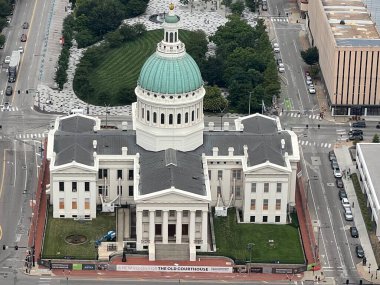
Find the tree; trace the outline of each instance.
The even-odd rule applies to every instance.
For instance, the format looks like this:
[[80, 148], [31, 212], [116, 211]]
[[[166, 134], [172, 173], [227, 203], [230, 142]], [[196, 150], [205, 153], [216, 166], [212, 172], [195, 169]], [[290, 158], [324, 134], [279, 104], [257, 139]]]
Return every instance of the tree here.
[[116, 48], [120, 46], [123, 42], [123, 36], [121, 35], [119, 30], [115, 30], [117, 31], [107, 33], [105, 37], [105, 39], [108, 43], [111, 48]]
[[317, 47], [312, 47], [304, 51], [301, 51], [301, 56], [305, 63], [309, 65], [313, 65], [319, 62], [319, 53]]
[[189, 4], [189, 0], [179, 0], [180, 3], [184, 5], [188, 5]]
[[230, 5], [231, 12], [234, 14], [241, 16], [243, 11], [244, 11], [245, 6], [244, 5], [243, 1], [237, 1], [231, 4]]
[[208, 49], [207, 46], [208, 42], [206, 34], [202, 30], [198, 30], [194, 32], [193, 31], [190, 36], [186, 41], [186, 50], [194, 59], [197, 63], [203, 61], [201, 60], [205, 60], [205, 55]]
[[9, 1], [4, 0], [0, 0], [0, 18], [1, 16], [3, 17], [8, 16], [10, 14], [11, 8], [8, 2]]
[[222, 4], [226, 6], [226, 7], [230, 7], [231, 3], [232, 5], [232, 0], [222, 0]]
[[5, 43], [6, 39], [5, 35], [0, 34], [0, 46], [3, 46]]
[[144, 2], [146, 1], [136, 0], [130, 0], [125, 6], [126, 14], [127, 18], [132, 18], [144, 13], [147, 7], [147, 4]]
[[376, 134], [373, 136], [372, 143], [380, 143], [380, 139], [378, 134]]
[[226, 107], [228, 106], [228, 102], [227, 99], [222, 96], [220, 89], [216, 86], [205, 86], [206, 93], [204, 99], [203, 103], [204, 109], [205, 111], [216, 112], [223, 112]]

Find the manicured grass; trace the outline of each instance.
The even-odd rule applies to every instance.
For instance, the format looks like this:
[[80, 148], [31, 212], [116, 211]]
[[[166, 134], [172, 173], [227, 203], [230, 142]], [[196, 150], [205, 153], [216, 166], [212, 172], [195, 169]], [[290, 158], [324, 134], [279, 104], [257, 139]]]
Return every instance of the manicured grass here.
[[[116, 230], [116, 220], [114, 215], [108, 214], [98, 213], [97, 218], [90, 221], [75, 221], [72, 219], [56, 219], [52, 218], [52, 211], [49, 212], [48, 220], [46, 229], [44, 245], [42, 257], [52, 259], [57, 258], [59, 259], [68, 256], [72, 257], [75, 259], [96, 259], [97, 253], [95, 246], [95, 241], [105, 234], [110, 230]], [[79, 234], [87, 236], [87, 242], [80, 245], [73, 245], [66, 243], [65, 238], [73, 234]]]
[[[294, 225], [254, 224], [237, 224], [236, 220], [235, 209], [229, 209], [228, 217], [214, 217], [214, 223], [217, 251], [218, 255], [228, 256], [240, 260], [249, 261], [250, 257], [250, 253], [246, 246], [250, 243], [254, 243], [252, 254], [252, 262], [267, 262], [271, 263], [277, 261], [281, 263], [304, 264], [304, 256], [298, 230]], [[273, 245], [270, 245], [269, 240], [274, 240]]]
[[[89, 83], [94, 89], [99, 94], [103, 92], [110, 94], [110, 96], [116, 96], [119, 90], [132, 89], [136, 87], [137, 82], [140, 71], [143, 65], [150, 55], [152, 55], [156, 49], [157, 43], [163, 39], [163, 29], [146, 32], [143, 36], [134, 41], [126, 43], [120, 47], [106, 50], [100, 61], [100, 63], [96, 69], [90, 72]], [[181, 30], [179, 34], [182, 41], [186, 44], [187, 40], [192, 32], [190, 31]], [[111, 98], [111, 102], [118, 101]]]

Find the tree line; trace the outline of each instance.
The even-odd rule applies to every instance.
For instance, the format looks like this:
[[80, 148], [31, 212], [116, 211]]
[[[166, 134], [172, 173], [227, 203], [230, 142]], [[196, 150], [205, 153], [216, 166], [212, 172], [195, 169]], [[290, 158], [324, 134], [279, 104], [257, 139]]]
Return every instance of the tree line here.
[[15, 2], [15, 0], [0, 0], [0, 42], [0, 46], [4, 46], [6, 39], [5, 35], [1, 33], [2, 32], [4, 28], [8, 26], [7, 17], [11, 15], [13, 10], [12, 4], [13, 6]]

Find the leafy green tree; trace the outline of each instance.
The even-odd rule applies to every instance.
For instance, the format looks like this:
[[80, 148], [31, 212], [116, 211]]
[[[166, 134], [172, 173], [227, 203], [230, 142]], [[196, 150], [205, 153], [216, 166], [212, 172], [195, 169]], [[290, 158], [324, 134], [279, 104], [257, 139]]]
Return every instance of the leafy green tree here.
[[75, 38], [77, 42], [79, 48], [83, 48], [93, 44], [96, 43], [98, 38], [93, 35], [89, 30], [85, 29], [80, 31], [75, 35]]
[[4, 0], [0, 0], [0, 16], [3, 16], [4, 17], [9, 15], [11, 10], [11, 7], [8, 1]]
[[105, 39], [108, 43], [111, 48], [116, 48], [120, 46], [123, 42], [123, 37], [120, 32], [119, 30], [115, 30], [117, 31], [110, 32], [106, 34]]
[[187, 39], [186, 44], [186, 51], [193, 57], [196, 62], [200, 62], [205, 59], [205, 55], [207, 51], [207, 46], [208, 42], [206, 34], [202, 30], [198, 30], [191, 34], [191, 36]]
[[241, 16], [243, 11], [245, 7], [243, 1], [237, 1], [231, 4], [230, 5], [231, 12], [234, 14]]
[[184, 5], [188, 5], [189, 4], [189, 0], [179, 0], [180, 3]]
[[376, 134], [373, 136], [372, 143], [380, 143], [380, 139], [378, 134]]
[[226, 6], [226, 7], [230, 7], [232, 3], [232, 0], [222, 0], [222, 4]]
[[134, 90], [134, 88], [123, 88], [119, 90], [116, 97], [116, 101], [118, 101], [114, 103], [121, 105], [128, 105], [136, 101], [136, 96]]
[[301, 56], [305, 63], [309, 65], [313, 65], [319, 62], [319, 53], [317, 47], [311, 47], [304, 51], [301, 51]]
[[226, 108], [228, 106], [228, 102], [227, 99], [222, 96], [221, 91], [217, 86], [205, 86], [206, 93], [203, 102], [205, 111], [216, 112], [223, 112]]
[[142, 23], [135, 23], [137, 24], [133, 24], [132, 27], [136, 34], [140, 36], [146, 33], [147, 29], [146, 31], [146, 26]]
[[1, 34], [0, 35], [0, 46], [3, 46], [5, 44], [6, 40], [6, 39], [5, 35]]
[[209, 85], [216, 85], [221, 87], [225, 87], [226, 85], [225, 81], [223, 79], [223, 60], [219, 57], [209, 57], [206, 62], [200, 65], [200, 67], [204, 80], [208, 82]]
[[125, 6], [126, 14], [127, 18], [132, 18], [144, 13], [147, 7], [147, 5], [144, 1], [138, 0], [130, 0]]
[[8, 24], [6, 18], [4, 17], [0, 17], [0, 31], [4, 29], [6, 27], [7, 27]]

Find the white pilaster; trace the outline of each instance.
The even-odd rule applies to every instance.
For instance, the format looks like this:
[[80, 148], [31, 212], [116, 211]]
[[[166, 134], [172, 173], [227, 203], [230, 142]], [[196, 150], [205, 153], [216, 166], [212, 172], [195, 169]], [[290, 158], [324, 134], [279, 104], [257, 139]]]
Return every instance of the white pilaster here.
[[177, 244], [181, 244], [182, 242], [182, 211], [177, 210], [177, 214], [176, 227], [176, 242]]
[[190, 217], [189, 234], [189, 244], [194, 244], [195, 236], [195, 210], [191, 210], [190, 213]]
[[204, 210], [202, 212], [202, 245], [204, 246], [206, 245], [207, 247], [207, 239], [208, 219], [208, 211]]
[[140, 243], [141, 245], [142, 237], [142, 212], [143, 211], [139, 210], [137, 211], [136, 212], [136, 233], [137, 243]]
[[163, 210], [163, 226], [162, 231], [163, 243], [166, 244], [168, 243], [168, 210]]
[[149, 213], [149, 243], [154, 244], [155, 242], [155, 212], [154, 210], [150, 210]]

